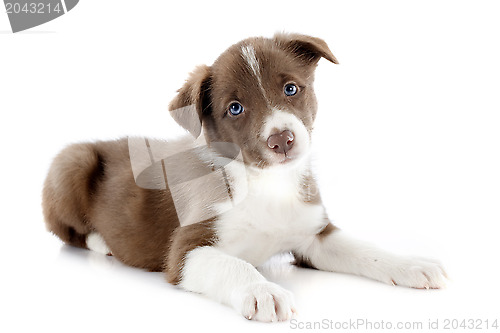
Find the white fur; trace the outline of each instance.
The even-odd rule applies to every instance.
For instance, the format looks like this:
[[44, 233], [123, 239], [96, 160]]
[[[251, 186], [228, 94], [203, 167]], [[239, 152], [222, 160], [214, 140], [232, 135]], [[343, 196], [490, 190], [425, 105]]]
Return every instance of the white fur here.
[[428, 259], [400, 256], [392, 254], [360, 241], [353, 239], [340, 230], [337, 230], [323, 239], [313, 238], [312, 242], [297, 251], [307, 257], [316, 268], [323, 270], [354, 274], [363, 276], [389, 284], [425, 289], [434, 288], [441, 288], [445, 286], [446, 273], [439, 262]]
[[295, 311], [294, 307], [293, 298], [290, 292], [277, 285], [267, 281], [252, 265], [236, 257], [229, 255], [214, 247], [201, 247], [190, 252], [186, 257], [182, 273], [183, 277], [180, 286], [188, 290], [206, 295], [224, 304], [230, 305], [247, 318], [267, 322], [289, 320]]
[[96, 232], [92, 232], [87, 236], [86, 243], [88, 248], [93, 251], [107, 255], [111, 254], [111, 252], [104, 240], [100, 234]]
[[[222, 213], [216, 223], [219, 239], [217, 246], [226, 253], [236, 256], [245, 260], [256, 266], [260, 265], [274, 254], [289, 250], [302, 242], [304, 235], [314, 236], [324, 225], [324, 208], [320, 205], [305, 204], [299, 194], [305, 164], [291, 168], [287, 166], [272, 167], [264, 170], [248, 168], [247, 173], [247, 194], [244, 200], [240, 200], [235, 207]], [[237, 196], [238, 191], [236, 187], [235, 191]]]
[[307, 139], [307, 143], [309, 143], [309, 134], [303, 123], [294, 115], [281, 109], [273, 108], [268, 117], [264, 121], [260, 135], [262, 139], [266, 139], [272, 134], [274, 134], [272, 130], [280, 130], [278, 131], [289, 130], [296, 134], [300, 134], [304, 139]]

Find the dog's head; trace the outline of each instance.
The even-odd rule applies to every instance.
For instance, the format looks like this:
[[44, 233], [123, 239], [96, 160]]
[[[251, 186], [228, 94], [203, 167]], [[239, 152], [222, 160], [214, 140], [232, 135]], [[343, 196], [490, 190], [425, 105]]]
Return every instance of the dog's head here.
[[196, 136], [200, 135], [202, 125], [208, 145], [215, 142], [232, 142], [240, 148], [245, 163], [253, 166], [264, 167], [286, 163], [301, 159], [309, 150], [311, 133], [317, 110], [317, 105], [313, 88], [314, 72], [319, 59], [323, 57], [333, 63], [338, 63], [336, 59], [324, 41], [318, 38], [295, 34], [278, 34], [271, 38], [250, 38], [232, 46], [219, 57], [211, 67], [203, 66], [196, 68], [169, 106], [172, 115], [177, 122]]

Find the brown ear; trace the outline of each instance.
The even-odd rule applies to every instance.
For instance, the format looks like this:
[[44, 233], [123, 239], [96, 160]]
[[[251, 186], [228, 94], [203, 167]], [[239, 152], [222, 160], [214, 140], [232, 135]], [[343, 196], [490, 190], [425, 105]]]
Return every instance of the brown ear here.
[[209, 103], [210, 93], [210, 75], [211, 77], [210, 67], [203, 65], [196, 68], [190, 75], [183, 86], [178, 90], [178, 94], [176, 96], [171, 102], [169, 106], [169, 110], [175, 121], [192, 134], [195, 138], [199, 136], [201, 132], [201, 123], [203, 113], [209, 112], [210, 102]]
[[300, 58], [308, 62], [309, 63], [316, 64], [319, 60], [322, 57], [335, 64], [339, 64], [338, 60], [335, 57], [324, 40], [318, 38], [305, 35], [297, 34], [278, 33], [274, 37], [278, 45], [295, 54]]

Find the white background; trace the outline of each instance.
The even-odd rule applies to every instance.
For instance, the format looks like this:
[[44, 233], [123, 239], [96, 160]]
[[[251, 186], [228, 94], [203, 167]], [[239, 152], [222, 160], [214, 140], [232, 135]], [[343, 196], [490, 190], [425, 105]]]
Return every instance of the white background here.
[[54, 155], [70, 142], [116, 138], [135, 133], [169, 138], [183, 133], [168, 117], [167, 105], [195, 65], [212, 62], [224, 49], [243, 38], [285, 30], [313, 35], [325, 39], [341, 64], [337, 66], [321, 60], [317, 71], [316, 88], [320, 109], [314, 138], [323, 196], [332, 220], [346, 231], [399, 253], [431, 256], [443, 261], [452, 279], [446, 290], [430, 291], [393, 287], [356, 277], [295, 268], [279, 263], [267, 265], [266, 275], [295, 293], [300, 322], [327, 320], [422, 321], [425, 329], [429, 320], [461, 319], [494, 319], [499, 317], [500, 129], [500, 7], [497, 1], [199, 1], [112, 1], [82, 0], [71, 12], [51, 22], [22, 33], [12, 35], [6, 14], [0, 12], [0, 77], [1, 211], [0, 252], [2, 268], [0, 288], [0, 332], [170, 332], [213, 329], [219, 331], [292, 330], [290, 323], [264, 324], [249, 322], [229, 308], [166, 284], [162, 275], [124, 266], [110, 258], [65, 246], [45, 230], [40, 205], [43, 180]]

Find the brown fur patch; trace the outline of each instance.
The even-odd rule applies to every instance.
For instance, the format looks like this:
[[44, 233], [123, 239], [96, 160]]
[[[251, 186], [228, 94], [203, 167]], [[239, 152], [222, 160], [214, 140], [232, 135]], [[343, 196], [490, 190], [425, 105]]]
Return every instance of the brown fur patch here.
[[70, 245], [86, 247], [86, 236], [92, 231], [97, 231], [103, 238], [115, 257], [129, 265], [143, 268], [154, 271], [161, 271], [163, 264], [168, 242], [173, 231], [179, 224], [173, 202], [169, 190], [153, 190], [140, 188], [135, 183], [131, 169], [127, 140], [107, 142], [98, 142], [94, 144], [76, 144], [65, 149], [54, 161], [46, 181], [43, 193], [43, 206], [47, 228]]
[[291, 52], [296, 54], [300, 58], [307, 62], [317, 62], [322, 57], [335, 64], [339, 64], [339, 62], [330, 50], [326, 42], [319, 38], [298, 34], [285, 34], [276, 34], [274, 38], [276, 39], [277, 43]]
[[[200, 123], [202, 118], [202, 113], [208, 113], [210, 104], [209, 99], [210, 88], [209, 90], [209, 83], [211, 76], [211, 68], [205, 65], [197, 67], [190, 75], [183, 86], [178, 91], [178, 93], [169, 105], [169, 109], [174, 120], [190, 132], [193, 136], [198, 137], [200, 133], [201, 127], [196, 123]], [[193, 106], [193, 108], [189, 108], [189, 106]]]
[[212, 218], [199, 223], [177, 228], [174, 233], [165, 264], [165, 271], [167, 274], [167, 281], [175, 285], [180, 284], [182, 277], [182, 271], [184, 266], [184, 262], [186, 254], [198, 247], [209, 246], [213, 245], [217, 240], [214, 224], [215, 218]]

